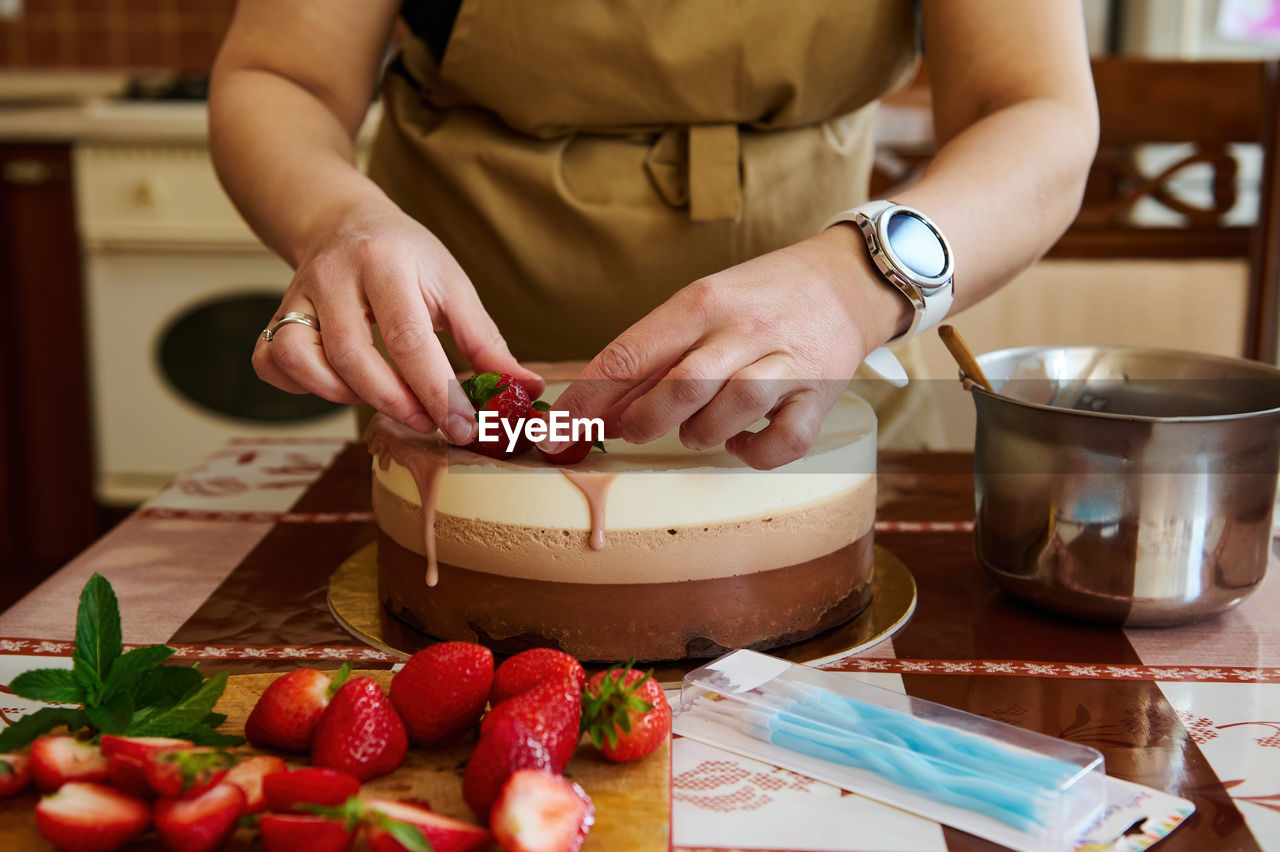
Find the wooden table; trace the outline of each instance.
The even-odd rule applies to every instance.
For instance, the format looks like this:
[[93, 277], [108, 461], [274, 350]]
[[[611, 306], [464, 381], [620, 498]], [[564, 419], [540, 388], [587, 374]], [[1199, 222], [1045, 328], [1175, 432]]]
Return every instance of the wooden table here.
[[[1099, 748], [1110, 774], [1190, 798], [1198, 810], [1158, 847], [1163, 851], [1280, 848], [1280, 626], [1275, 617], [1280, 591], [1274, 580], [1236, 611], [1207, 623], [1179, 629], [1127, 630], [1082, 624], [1027, 608], [1004, 596], [982, 573], [971, 552], [972, 458], [966, 454], [882, 455], [877, 540], [911, 568], [919, 588], [918, 607], [910, 622], [890, 640], [833, 668], [896, 677], [906, 693]], [[332, 620], [325, 603], [327, 577], [340, 561], [372, 539], [367, 458], [362, 446], [285, 440], [234, 442], [192, 471], [0, 617], [0, 679], [1, 683], [36, 657], [69, 655], [76, 595], [92, 571], [109, 577], [121, 598], [126, 642], [176, 644], [185, 658], [224, 661], [236, 671], [279, 670], [299, 663], [331, 665], [348, 658], [367, 668], [391, 664], [381, 653], [355, 644]], [[705, 765], [682, 768], [678, 759], [674, 786], [676, 842], [681, 842], [681, 821], [714, 810], [731, 820], [735, 808], [758, 808], [781, 796], [778, 779], [709, 771]], [[951, 851], [996, 848], [959, 832], [942, 830], [936, 845]], [[17, 699], [0, 694], [0, 714], [13, 713]], [[866, 849], [884, 848], [884, 838], [866, 837]]]

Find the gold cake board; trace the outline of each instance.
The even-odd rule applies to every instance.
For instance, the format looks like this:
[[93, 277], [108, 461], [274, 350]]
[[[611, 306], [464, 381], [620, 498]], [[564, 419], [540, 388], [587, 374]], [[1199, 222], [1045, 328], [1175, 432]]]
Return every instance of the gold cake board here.
[[[849, 621], [799, 643], [772, 649], [768, 653], [796, 663], [819, 665], [836, 661], [866, 649], [890, 637], [908, 621], [916, 606], [917, 594], [914, 579], [905, 565], [884, 547], [874, 547], [874, 566], [871, 601], [862, 612]], [[360, 641], [401, 659], [438, 641], [408, 626], [393, 616], [382, 606], [377, 593], [377, 542], [366, 546], [345, 560], [331, 576], [327, 596], [330, 610], [338, 623]], [[660, 662], [653, 666], [655, 678], [665, 684], [678, 685], [686, 673], [705, 663], [705, 659]]]

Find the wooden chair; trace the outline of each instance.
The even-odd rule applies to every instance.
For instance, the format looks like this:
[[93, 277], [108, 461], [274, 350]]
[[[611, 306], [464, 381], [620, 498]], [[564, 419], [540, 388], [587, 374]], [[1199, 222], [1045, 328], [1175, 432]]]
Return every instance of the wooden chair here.
[[[1243, 356], [1275, 363], [1280, 315], [1280, 180], [1276, 177], [1280, 160], [1280, 61], [1196, 61], [1107, 58], [1092, 62], [1100, 115], [1100, 146], [1088, 182], [1081, 212], [1070, 229], [1049, 253], [1049, 257], [1089, 259], [1245, 258], [1249, 264]], [[1238, 166], [1230, 145], [1254, 142], [1262, 147], [1263, 163], [1256, 223], [1233, 226], [1225, 218], [1239, 198]], [[885, 190], [927, 159], [929, 144], [897, 140], [877, 161], [890, 167], [873, 177], [873, 192]], [[1174, 193], [1170, 184], [1192, 165], [1211, 170], [1212, 203], [1201, 208]], [[1190, 144], [1192, 151], [1156, 175], [1146, 176], [1139, 169], [1137, 155], [1142, 146], [1162, 143]], [[1181, 224], [1168, 227], [1146, 226], [1134, 220], [1134, 207], [1145, 198], [1177, 214]], [[920, 86], [914, 85], [896, 97], [898, 107], [927, 108]]]

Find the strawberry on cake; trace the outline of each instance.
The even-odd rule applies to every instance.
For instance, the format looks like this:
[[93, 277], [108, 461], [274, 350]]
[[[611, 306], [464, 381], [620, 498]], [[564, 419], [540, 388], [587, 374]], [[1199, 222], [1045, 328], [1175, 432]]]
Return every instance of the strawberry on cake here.
[[[553, 646], [586, 661], [660, 660], [715, 656], [735, 647], [768, 648], [799, 641], [852, 618], [869, 602], [873, 560], [872, 531], [875, 507], [875, 416], [869, 405], [849, 392], [834, 405], [809, 456], [770, 472], [754, 471], [720, 448], [695, 452], [682, 447], [675, 432], [643, 446], [609, 440], [606, 452], [579, 446], [569, 467], [530, 451], [505, 460], [450, 446], [439, 435], [418, 433], [378, 414], [364, 435], [373, 460], [373, 507], [378, 529], [379, 597], [393, 614], [422, 632], [441, 639], [478, 641], [507, 654], [533, 646]], [[505, 383], [485, 380], [477, 407], [506, 405], [494, 392]], [[550, 383], [547, 396], [554, 399], [566, 383]]]

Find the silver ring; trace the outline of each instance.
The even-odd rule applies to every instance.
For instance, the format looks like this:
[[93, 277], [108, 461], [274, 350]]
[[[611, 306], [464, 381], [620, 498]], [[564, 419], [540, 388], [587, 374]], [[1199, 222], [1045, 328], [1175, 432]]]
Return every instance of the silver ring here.
[[292, 323], [297, 323], [305, 325], [313, 329], [320, 335], [320, 328], [317, 318], [304, 312], [294, 311], [286, 314], [270, 326], [262, 331], [261, 336], [263, 341], [270, 342], [282, 326]]

